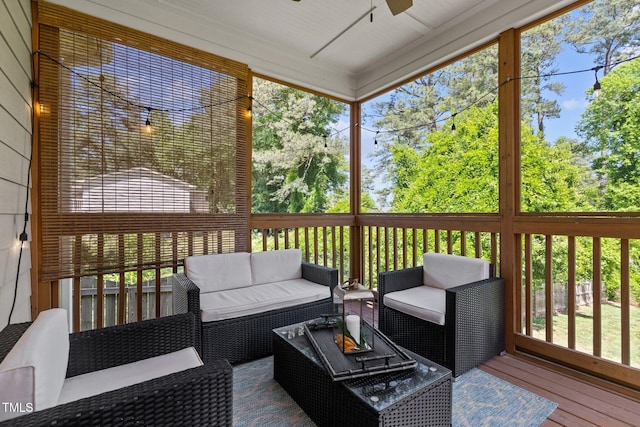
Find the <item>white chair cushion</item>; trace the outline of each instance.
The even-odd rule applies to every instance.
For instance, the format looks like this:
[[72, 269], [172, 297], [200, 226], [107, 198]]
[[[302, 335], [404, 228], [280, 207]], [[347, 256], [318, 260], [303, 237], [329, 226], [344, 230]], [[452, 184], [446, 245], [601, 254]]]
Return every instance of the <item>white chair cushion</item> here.
[[[69, 334], [66, 309], [52, 309], [41, 312], [12, 348], [0, 365], [0, 402], [30, 404], [33, 410], [40, 410], [48, 408], [57, 404], [65, 379], [69, 354]], [[0, 411], [0, 420], [11, 418], [22, 414], [11, 411], [4, 411], [4, 404]]]
[[423, 256], [423, 284], [443, 289], [447, 289], [453, 287], [489, 278], [490, 266], [489, 262], [484, 260], [463, 256], [435, 253], [425, 253]]
[[175, 352], [135, 362], [68, 378], [64, 383], [58, 404], [62, 404], [97, 395], [103, 393], [119, 389], [181, 371], [204, 365], [197, 352], [192, 346]]
[[302, 277], [302, 270], [301, 266], [302, 258], [302, 253], [300, 249], [285, 249], [251, 253], [251, 257], [252, 283], [255, 285], [275, 282], [279, 282], [287, 280], [298, 279]]
[[401, 312], [439, 325], [445, 325], [446, 299], [446, 291], [442, 289], [422, 285], [404, 290], [392, 292], [384, 295], [384, 305]]
[[0, 402], [2, 402], [2, 407], [0, 407], [0, 422], [27, 413], [34, 411], [34, 396], [35, 392], [33, 379], [35, 374], [35, 370], [33, 366], [24, 366], [0, 371]]
[[257, 285], [247, 288], [242, 288], [211, 293], [201, 295], [200, 302], [202, 317], [202, 322], [208, 322], [239, 317], [316, 301], [330, 297], [330, 288], [304, 279], [294, 279], [286, 281]]
[[235, 253], [202, 255], [187, 257], [185, 259], [185, 272], [188, 278], [200, 288], [201, 294], [204, 293], [236, 288], [250, 286], [252, 282], [250, 256], [248, 252], [239, 252]]

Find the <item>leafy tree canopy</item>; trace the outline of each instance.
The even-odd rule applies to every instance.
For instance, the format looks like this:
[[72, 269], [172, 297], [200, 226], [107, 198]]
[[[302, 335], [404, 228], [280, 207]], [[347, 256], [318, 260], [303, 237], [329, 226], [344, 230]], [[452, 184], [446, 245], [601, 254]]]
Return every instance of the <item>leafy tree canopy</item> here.
[[598, 207], [604, 210], [640, 210], [640, 60], [636, 59], [618, 66], [600, 80], [604, 89], [601, 96], [592, 100], [575, 129], [584, 141], [580, 148], [585, 154], [593, 156], [593, 167], [599, 179], [601, 190], [604, 195], [603, 205]]
[[346, 192], [348, 166], [345, 159], [348, 145], [343, 135], [331, 133], [332, 125], [336, 124], [346, 109], [346, 105], [323, 97], [280, 85], [266, 80], [256, 79], [253, 88], [254, 92], [253, 115], [254, 119], [253, 144], [252, 212], [324, 212]]

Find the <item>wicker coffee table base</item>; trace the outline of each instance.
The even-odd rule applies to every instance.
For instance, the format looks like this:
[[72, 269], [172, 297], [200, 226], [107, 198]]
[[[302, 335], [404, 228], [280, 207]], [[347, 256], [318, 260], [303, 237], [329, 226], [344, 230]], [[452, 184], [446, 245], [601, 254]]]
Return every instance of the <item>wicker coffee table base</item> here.
[[[421, 388], [388, 406], [379, 412], [363, 401], [361, 397], [355, 395], [349, 387], [371, 387], [375, 384], [401, 380], [412, 375], [412, 371], [376, 375], [366, 378], [360, 378], [343, 381], [333, 381], [322, 365], [308, 356], [313, 349], [301, 350], [292, 345], [291, 341], [274, 332], [273, 336], [274, 358], [274, 378], [318, 426], [396, 426], [400, 427], [451, 426], [452, 383], [450, 373], [436, 381], [428, 382]], [[419, 363], [430, 364], [427, 360], [415, 355]], [[298, 340], [307, 340], [305, 336], [294, 338]]]

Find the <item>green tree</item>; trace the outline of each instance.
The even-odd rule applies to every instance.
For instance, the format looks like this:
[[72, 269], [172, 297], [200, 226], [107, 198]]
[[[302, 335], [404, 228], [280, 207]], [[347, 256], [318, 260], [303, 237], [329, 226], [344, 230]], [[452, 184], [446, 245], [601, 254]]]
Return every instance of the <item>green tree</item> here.
[[254, 119], [253, 140], [252, 212], [324, 212], [347, 192], [346, 188], [348, 167], [346, 162], [347, 144], [343, 135], [339, 133], [331, 133], [332, 125], [336, 124], [346, 109], [345, 105], [327, 98], [277, 84], [266, 80], [256, 79], [254, 85], [253, 115]]
[[595, 62], [603, 67], [604, 76], [608, 74], [617, 62], [628, 59], [636, 55], [640, 46], [640, 10], [637, 0], [597, 0], [577, 10], [575, 18], [567, 22], [565, 33], [565, 40], [575, 48], [578, 53], [586, 53], [594, 56]]
[[593, 156], [593, 167], [600, 181], [600, 189], [604, 196], [602, 210], [640, 210], [640, 60], [636, 59], [617, 67], [601, 80], [604, 89], [601, 96], [593, 100], [588, 106], [575, 130], [585, 140], [581, 148], [586, 153]]
[[485, 108], [473, 107], [469, 109], [457, 120], [458, 130], [454, 136], [449, 130], [433, 132], [427, 136], [426, 149], [418, 151], [407, 145], [397, 144], [391, 147], [396, 173], [393, 178], [393, 210], [401, 212], [496, 212], [498, 208], [498, 142], [496, 109], [497, 102]]
[[552, 81], [550, 74], [558, 72], [556, 65], [556, 59], [561, 50], [561, 42], [558, 37], [564, 25], [564, 20], [556, 19], [537, 26], [523, 33], [522, 40], [522, 90], [521, 108], [523, 117], [532, 120], [535, 124], [539, 137], [544, 140], [544, 119], [549, 118], [558, 118], [560, 114], [560, 108], [555, 100], [550, 100], [543, 95], [547, 93], [554, 93], [560, 95], [565, 88], [562, 84]]

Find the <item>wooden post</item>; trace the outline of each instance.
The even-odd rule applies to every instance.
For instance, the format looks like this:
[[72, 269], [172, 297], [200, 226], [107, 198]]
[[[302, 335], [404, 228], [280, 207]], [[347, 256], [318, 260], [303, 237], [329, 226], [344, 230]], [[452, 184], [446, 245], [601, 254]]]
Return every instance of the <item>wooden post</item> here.
[[350, 226], [350, 263], [349, 276], [354, 278], [357, 277], [362, 279], [363, 267], [363, 252], [361, 227], [357, 218], [360, 213], [361, 207], [361, 130], [360, 126], [361, 114], [361, 102], [351, 102], [350, 119], [350, 212], [356, 219], [355, 225]]
[[500, 243], [500, 274], [505, 280], [505, 340], [506, 350], [511, 353], [515, 352], [516, 313], [515, 306], [520, 303], [517, 299], [515, 289], [520, 286], [520, 266], [516, 264], [515, 250], [520, 246], [515, 243], [520, 236], [514, 234], [513, 222], [520, 209], [519, 199], [520, 133], [520, 111], [519, 107], [520, 89], [518, 77], [520, 72], [519, 43], [519, 33], [514, 29], [510, 29], [499, 35], [499, 64], [498, 74], [499, 86], [499, 204], [499, 212], [501, 216]]

